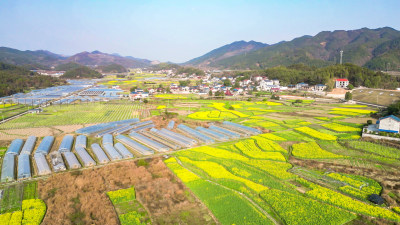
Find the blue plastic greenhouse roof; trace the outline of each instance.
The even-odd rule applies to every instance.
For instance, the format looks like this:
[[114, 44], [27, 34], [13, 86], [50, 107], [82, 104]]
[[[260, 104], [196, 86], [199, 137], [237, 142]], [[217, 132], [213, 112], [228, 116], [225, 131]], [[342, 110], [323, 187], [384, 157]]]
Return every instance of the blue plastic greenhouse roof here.
[[13, 154], [18, 155], [20, 152], [22, 148], [23, 144], [24, 143], [22, 139], [16, 139], [12, 141], [6, 152], [6, 154]]

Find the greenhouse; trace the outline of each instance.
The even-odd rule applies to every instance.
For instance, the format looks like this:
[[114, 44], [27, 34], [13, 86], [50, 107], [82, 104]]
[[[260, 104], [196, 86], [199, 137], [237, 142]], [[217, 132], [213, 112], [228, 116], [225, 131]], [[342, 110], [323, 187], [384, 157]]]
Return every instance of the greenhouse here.
[[16, 155], [12, 154], [6, 154], [3, 159], [2, 169], [1, 174], [1, 182], [5, 182], [14, 181], [15, 179], [15, 159]]
[[122, 144], [120, 143], [116, 143], [114, 146], [115, 149], [121, 154], [124, 159], [131, 158], [133, 158], [134, 157], [132, 153]]
[[107, 144], [111, 144], [112, 145], [114, 144], [113, 140], [113, 136], [111, 134], [107, 134], [103, 136], [102, 139], [103, 139], [102, 142], [103, 146]]
[[35, 153], [34, 156], [34, 158], [37, 170], [37, 174], [40, 175], [46, 175], [51, 174], [51, 171], [44, 154], [40, 153]]
[[171, 150], [170, 149], [170, 148], [158, 142], [151, 140], [151, 139], [144, 136], [135, 132], [131, 132], [129, 135], [131, 138], [156, 150], [159, 151], [163, 152]]
[[124, 125], [119, 125], [116, 127], [109, 129], [108, 129], [97, 134], [96, 137], [101, 137], [107, 134], [111, 134], [115, 132], [117, 132], [122, 129], [124, 129], [128, 127], [131, 129], [134, 128], [128, 124], [129, 125], [125, 124], [122, 124]]
[[127, 137], [122, 135], [118, 135], [117, 137], [116, 135], [116, 139], [128, 146], [137, 152], [143, 155], [149, 155], [154, 154], [154, 151], [143, 145]]
[[114, 147], [112, 144], [106, 144], [104, 145], [103, 146], [103, 147], [105, 151], [108, 155], [109, 157], [112, 161], [117, 160], [121, 160], [122, 158], [122, 157]]
[[161, 131], [162, 132], [166, 133], [172, 136], [179, 138], [188, 142], [190, 142], [194, 145], [198, 143], [199, 142], [194, 139], [190, 138], [181, 134], [179, 134], [177, 133], [164, 128], [162, 128]]
[[231, 131], [214, 125], [210, 125], [209, 128], [210, 129], [215, 131], [226, 135], [231, 137], [232, 138], [240, 138], [240, 134]]
[[31, 178], [31, 172], [30, 159], [30, 155], [28, 154], [20, 154], [18, 157], [18, 165], [17, 176], [18, 180], [24, 179]]
[[59, 150], [58, 151], [62, 153], [63, 152], [71, 152], [74, 139], [75, 138], [71, 135], [65, 135], [59, 147]]
[[172, 136], [171, 135], [164, 132], [158, 130], [154, 128], [153, 128], [149, 131], [158, 135], [162, 138], [169, 140], [178, 144], [183, 147], [192, 147], [193, 145], [192, 143], [181, 139], [176, 137]]
[[74, 153], [70, 152], [64, 152], [63, 154], [69, 168], [70, 169], [76, 169], [81, 168], [81, 166], [77, 158]]
[[82, 162], [85, 167], [94, 166], [96, 165], [95, 161], [93, 159], [86, 150], [85, 148], [79, 147], [74, 150], [77, 152], [77, 153]]
[[201, 133], [196, 130], [189, 127], [183, 124], [179, 124], [177, 127], [177, 129], [194, 137], [203, 142], [208, 144], [210, 143], [214, 143], [214, 140], [211, 138]]
[[168, 123], [167, 128], [167, 129], [172, 130], [173, 129], [175, 125], [175, 121], [172, 120]]
[[84, 135], [80, 135], [76, 137], [75, 144], [75, 148], [79, 147], [86, 148], [87, 146], [87, 137]]
[[132, 118], [134, 119], [129, 119], [125, 120], [117, 121], [106, 123], [99, 124], [83, 128], [77, 130], [76, 133], [81, 134], [86, 134], [88, 135], [97, 133], [110, 129], [114, 128], [122, 124], [129, 124], [138, 123], [140, 119], [136, 118]]
[[21, 154], [29, 154], [27, 155], [31, 154], [35, 146], [37, 138], [36, 136], [29, 136], [26, 141], [21, 151]]
[[216, 139], [220, 141], [225, 141], [229, 140], [229, 137], [225, 135], [209, 129], [202, 127], [198, 126], [200, 127], [196, 127], [196, 131], [197, 130], [203, 133], [204, 134]]
[[52, 167], [54, 172], [65, 171], [66, 169], [66, 167], [62, 158], [61, 152], [55, 151], [49, 154]]
[[149, 121], [144, 121], [136, 124], [135, 123], [134, 128], [137, 128], [153, 124], [153, 121], [151, 120], [147, 120]]
[[128, 126], [122, 128], [118, 130], [113, 132], [114, 135], [117, 135], [122, 134], [129, 131], [130, 130], [134, 128], [134, 126], [132, 125]]
[[107, 156], [104, 152], [102, 148], [101, 148], [99, 144], [95, 143], [91, 145], [92, 150], [98, 160], [99, 163], [101, 164], [105, 164], [109, 162], [110, 161]]
[[175, 150], [179, 149], [182, 147], [172, 142], [170, 142], [157, 136], [154, 134], [147, 131], [145, 131], [141, 133], [141, 134], [158, 142], [164, 144], [164, 145], [169, 147]]
[[48, 136], [44, 137], [39, 145], [36, 150], [35, 154], [37, 153], [41, 153], [45, 155], [47, 155], [50, 151], [55, 139], [54, 136]]
[[16, 139], [12, 141], [5, 154], [11, 154], [18, 155], [20, 152], [22, 148], [23, 144], [23, 140], [21, 139]]
[[147, 125], [139, 127], [132, 129], [131, 130], [136, 132], [137, 131], [146, 130], [144, 129], [152, 128], [156, 125], [153, 124], [148, 124], [150, 125]]

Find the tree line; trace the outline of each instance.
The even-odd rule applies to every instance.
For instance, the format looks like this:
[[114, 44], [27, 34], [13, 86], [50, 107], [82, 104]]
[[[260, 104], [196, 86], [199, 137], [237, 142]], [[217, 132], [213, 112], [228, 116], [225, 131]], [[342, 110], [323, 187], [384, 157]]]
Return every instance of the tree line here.
[[7, 96], [17, 93], [28, 91], [33, 89], [37, 89], [49, 87], [64, 84], [67, 82], [60, 79], [49, 76], [39, 75], [38, 73], [32, 72], [22, 67], [8, 64], [0, 62], [0, 97]]
[[242, 76], [237, 80], [249, 79], [254, 76], [266, 76], [270, 79], [279, 79], [282, 85], [296, 84], [302, 82], [312, 85], [319, 84], [327, 84], [331, 89], [334, 85], [334, 78], [347, 78], [353, 86], [364, 86], [370, 88], [394, 89], [399, 87], [400, 78], [389, 75], [380, 71], [376, 72], [369, 69], [352, 64], [347, 63], [343, 65], [333, 65], [321, 68], [311, 67], [301, 64], [296, 64], [289, 66], [280, 66], [261, 70], [232, 72], [230, 75], [235, 76], [233, 77]]

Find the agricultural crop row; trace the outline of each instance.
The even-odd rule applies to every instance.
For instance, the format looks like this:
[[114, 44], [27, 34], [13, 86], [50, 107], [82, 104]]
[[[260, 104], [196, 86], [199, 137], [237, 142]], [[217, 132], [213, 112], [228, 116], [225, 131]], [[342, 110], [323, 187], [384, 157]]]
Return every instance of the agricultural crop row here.
[[229, 112], [223, 112], [215, 110], [213, 111], [201, 111], [193, 113], [188, 115], [188, 118], [194, 119], [205, 120], [218, 120], [233, 119], [238, 117]]
[[[134, 187], [107, 192], [107, 196], [108, 195], [112, 203], [116, 209], [119, 215], [118, 215], [121, 225], [144, 225], [149, 223], [150, 221], [147, 215], [147, 213], [136, 199], [136, 195]], [[121, 213], [120, 207], [123, 206], [124, 209]], [[138, 211], [140, 208], [141, 212]]]
[[[164, 161], [170, 169], [193, 191], [195, 195], [199, 197], [218, 219], [221, 224], [273, 224], [271, 221], [244, 198], [238, 194], [219, 185], [201, 179], [177, 163], [174, 157]], [[186, 178], [190, 176], [190, 180]]]
[[393, 212], [384, 208], [367, 204], [326, 188], [315, 184], [300, 178], [296, 180], [312, 190], [305, 192], [309, 196], [339, 207], [355, 212], [374, 217], [382, 218], [386, 218], [395, 221], [400, 221], [400, 215]]
[[208, 161], [194, 161], [188, 158], [184, 157], [179, 157], [179, 159], [183, 162], [189, 163], [201, 169], [209, 175], [210, 177], [218, 179], [228, 179], [240, 182], [250, 188], [254, 191], [258, 193], [264, 190], [267, 190], [268, 188], [259, 184], [255, 183], [251, 181], [238, 176], [234, 175], [227, 170], [222, 166], [216, 163]]
[[310, 142], [306, 143], [292, 144], [292, 154], [297, 157], [301, 158], [312, 159], [327, 159], [332, 158], [330, 159], [339, 158], [344, 158], [344, 156], [335, 154], [322, 149], [320, 147], [316, 142]]
[[400, 152], [398, 149], [381, 145], [369, 142], [361, 141], [347, 141], [348, 145], [353, 148], [379, 155], [386, 157], [399, 159], [400, 157]]
[[255, 141], [251, 139], [247, 139], [247, 140], [240, 141], [235, 144], [235, 147], [239, 149], [243, 154], [252, 158], [261, 159], [267, 159], [279, 161], [286, 161], [285, 157], [279, 152], [265, 152], [260, 149], [255, 143]]
[[350, 108], [334, 108], [328, 113], [333, 114], [347, 116], [352, 116], [367, 115], [371, 113], [375, 113], [377, 111], [371, 110], [360, 109]]
[[126, 189], [119, 189], [121, 190], [107, 192], [107, 194], [109, 197], [112, 203], [115, 204], [133, 200], [136, 198], [134, 186], [130, 188]]
[[272, 189], [261, 193], [261, 197], [272, 206], [287, 224], [344, 224], [349, 221], [350, 221], [356, 217], [355, 215], [346, 211], [327, 204], [322, 203], [318, 201], [308, 198], [301, 196], [303, 195], [290, 193], [280, 190]]
[[[208, 207], [215, 213], [216, 206], [207, 202], [210, 197], [199, 193], [199, 187], [203, 185], [213, 185], [204, 180], [208, 177], [220, 185], [239, 191], [256, 201], [264, 210], [268, 209], [268, 205], [273, 208], [281, 220], [288, 224], [304, 223], [315, 224], [343, 224], [357, 217], [346, 210], [371, 216], [384, 218], [397, 221], [395, 214], [389, 210], [380, 207], [367, 204], [332, 190], [319, 188], [319, 186], [304, 185], [312, 190], [306, 192], [307, 197], [301, 196], [297, 191], [283, 184], [284, 181], [299, 178], [294, 174], [287, 171], [293, 166], [286, 162], [282, 153], [286, 152], [276, 141], [294, 140], [298, 141], [307, 138], [299, 133], [291, 131], [283, 131], [254, 136], [249, 139], [239, 141], [234, 144], [221, 144], [215, 147], [201, 147], [175, 153], [184, 166], [179, 165], [174, 158], [169, 159], [167, 164]], [[346, 185], [342, 186], [338, 190], [360, 199], [365, 199], [368, 194], [381, 192], [379, 184], [375, 180], [353, 175], [342, 175], [338, 176], [331, 174], [332, 179], [341, 180]], [[342, 158], [346, 157], [323, 150], [316, 142], [294, 144], [292, 153], [297, 157], [302, 156], [306, 158]], [[269, 155], [273, 153], [279, 153], [282, 157], [282, 163]], [[223, 224], [241, 223], [242, 219], [228, 222]], [[253, 192], [259, 193], [263, 201], [251, 194]], [[227, 218], [225, 214], [221, 215], [215, 214], [219, 218]], [[191, 168], [196, 174], [188, 171], [185, 167]], [[328, 143], [339, 143], [330, 141], [324, 141]], [[209, 188], [202, 191], [210, 192]], [[314, 197], [321, 201], [313, 200]], [[298, 134], [294, 138], [292, 134]], [[344, 201], [338, 201], [344, 197]], [[357, 191], [357, 187], [362, 189]]]
[[22, 211], [17, 211], [10, 213], [0, 214], [0, 224], [19, 225], [23, 225], [27, 224], [32, 225], [39, 225], [42, 221], [46, 212], [46, 206], [44, 202], [42, 200], [38, 199], [30, 199], [28, 200], [23, 200], [22, 203]]
[[317, 139], [324, 140], [330, 140], [332, 141], [337, 139], [337, 137], [333, 135], [323, 133], [309, 127], [298, 127], [300, 128], [295, 128], [295, 130], [301, 132], [310, 136]]
[[342, 132], [361, 132], [361, 129], [359, 128], [357, 128], [336, 123], [330, 123], [326, 124], [323, 124], [322, 126], [335, 131]]
[[279, 144], [275, 142], [259, 136], [254, 136], [252, 137], [256, 142], [258, 147], [262, 149], [263, 151], [270, 152], [268, 151], [276, 152], [280, 152], [286, 154], [287, 154], [287, 150], [286, 150], [279, 145]]
[[367, 200], [370, 195], [373, 194], [377, 194], [379, 195], [382, 189], [382, 187], [375, 180], [359, 176], [346, 174], [333, 173], [329, 173], [328, 176], [336, 180], [343, 182], [345, 185], [339, 188], [339, 190], [343, 192], [351, 195], [357, 198]]
[[213, 107], [218, 110], [222, 112], [229, 112], [233, 114], [238, 117], [249, 117], [249, 116], [245, 114], [238, 111], [226, 109], [224, 106], [226, 104], [222, 103], [214, 103], [209, 107]]
[[37, 127], [76, 124], [99, 123], [120, 120], [133, 118], [139, 116], [138, 111], [142, 109], [142, 106], [138, 104], [128, 103], [124, 104], [94, 103], [88, 104], [66, 105], [58, 106], [54, 105], [46, 108], [43, 113], [37, 114], [28, 114], [6, 123], [0, 125], [0, 129], [10, 129], [32, 127]]

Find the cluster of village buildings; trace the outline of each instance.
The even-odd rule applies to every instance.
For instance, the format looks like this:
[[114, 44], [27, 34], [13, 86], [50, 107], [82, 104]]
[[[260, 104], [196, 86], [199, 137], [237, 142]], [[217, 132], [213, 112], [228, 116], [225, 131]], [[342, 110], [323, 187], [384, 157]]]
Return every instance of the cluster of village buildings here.
[[[321, 93], [325, 91], [327, 87], [325, 84], [310, 85], [303, 82], [294, 85], [282, 86], [281, 87], [279, 79], [268, 79], [268, 77], [258, 76], [253, 77], [250, 79], [240, 79], [240, 76], [235, 78], [231, 77], [213, 77], [210, 75], [200, 77], [193, 75], [187, 77], [182, 75], [181, 79], [195, 80], [202, 81], [195, 85], [181, 86], [177, 83], [170, 84], [169, 89], [170, 93], [177, 94], [189, 94], [193, 93], [201, 95], [215, 95], [217, 92], [222, 93], [226, 96], [248, 95], [254, 91], [277, 92], [291, 90], [295, 90], [308, 91], [317, 93]], [[145, 91], [139, 88], [130, 94], [130, 98], [133, 100], [146, 98], [155, 93], [163, 93], [167, 90], [163, 88], [149, 89]], [[350, 82], [346, 79], [337, 79], [335, 83], [335, 88], [341, 88], [346, 89]], [[229, 85], [223, 85], [225, 84], [231, 84]]]

